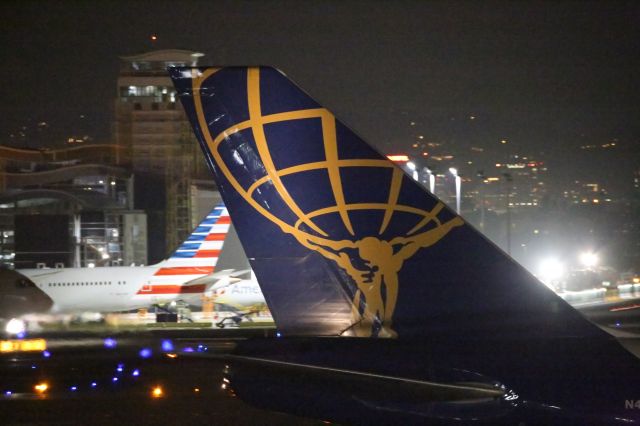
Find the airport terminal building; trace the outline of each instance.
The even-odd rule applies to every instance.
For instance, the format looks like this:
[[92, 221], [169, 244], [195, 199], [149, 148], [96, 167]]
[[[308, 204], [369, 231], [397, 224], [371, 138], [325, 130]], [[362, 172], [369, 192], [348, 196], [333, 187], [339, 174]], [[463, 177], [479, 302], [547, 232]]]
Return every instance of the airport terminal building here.
[[162, 50], [134, 56], [122, 57], [115, 98], [111, 140], [101, 144], [72, 140], [60, 149], [24, 149], [0, 145], [0, 266], [6, 268], [111, 266], [154, 263], [162, 259], [185, 238], [199, 221], [220, 199], [166, 71], [171, 65], [195, 65], [202, 54], [183, 50]]

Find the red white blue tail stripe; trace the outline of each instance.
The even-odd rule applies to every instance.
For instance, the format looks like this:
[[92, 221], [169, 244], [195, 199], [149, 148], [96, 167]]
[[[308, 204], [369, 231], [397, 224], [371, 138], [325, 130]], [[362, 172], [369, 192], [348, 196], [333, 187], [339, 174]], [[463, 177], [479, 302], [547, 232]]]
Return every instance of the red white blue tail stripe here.
[[214, 272], [216, 264], [230, 226], [230, 219], [227, 209], [223, 204], [219, 204], [207, 215], [190, 235], [175, 251], [168, 259], [158, 264], [159, 268], [153, 275], [148, 283], [138, 291], [138, 295], [165, 295], [188, 294], [202, 294], [205, 290], [205, 284], [188, 285], [191, 281]]
[[203, 220], [187, 239], [178, 248], [162, 266], [167, 266], [171, 265], [182, 266], [202, 265], [211, 266], [209, 262], [202, 259], [214, 259], [214, 266], [219, 255], [230, 225], [230, 219], [225, 205], [219, 205], [209, 214]]

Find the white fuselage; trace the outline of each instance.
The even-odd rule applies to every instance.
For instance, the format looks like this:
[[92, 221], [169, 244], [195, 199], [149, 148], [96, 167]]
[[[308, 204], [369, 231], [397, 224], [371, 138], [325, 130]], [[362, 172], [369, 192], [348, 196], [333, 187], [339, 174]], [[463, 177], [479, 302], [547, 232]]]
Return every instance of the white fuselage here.
[[211, 294], [216, 304], [225, 305], [242, 310], [259, 305], [266, 305], [264, 297], [256, 280], [242, 280], [240, 281], [216, 288], [217, 284], [212, 287]]
[[30, 279], [42, 291], [53, 300], [52, 313], [110, 312], [125, 311], [148, 307], [154, 304], [169, 302], [175, 300], [183, 300], [189, 303], [198, 303], [204, 290], [204, 285], [194, 286], [184, 285], [186, 282], [206, 275], [205, 273], [184, 275], [155, 275], [161, 268], [157, 266], [139, 267], [106, 267], [84, 268], [38, 269], [26, 269], [17, 271]]
[[227, 212], [223, 205], [218, 205], [206, 216], [183, 243], [165, 260], [155, 265], [148, 266], [42, 269], [25, 269], [16, 271], [32, 281], [36, 288], [42, 291], [53, 301], [51, 313], [117, 312], [126, 311], [179, 300], [192, 304], [199, 304], [205, 291], [215, 280], [206, 278], [213, 273], [230, 227], [230, 220]]

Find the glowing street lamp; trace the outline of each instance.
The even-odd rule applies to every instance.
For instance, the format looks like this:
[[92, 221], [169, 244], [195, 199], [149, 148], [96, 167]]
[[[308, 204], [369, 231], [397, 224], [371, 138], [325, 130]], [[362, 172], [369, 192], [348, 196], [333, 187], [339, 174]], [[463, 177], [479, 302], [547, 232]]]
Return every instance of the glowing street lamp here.
[[449, 168], [449, 172], [453, 175], [455, 179], [456, 197], [456, 213], [460, 215], [461, 187], [461, 179], [458, 173], [457, 169], [452, 167], [453, 168]]

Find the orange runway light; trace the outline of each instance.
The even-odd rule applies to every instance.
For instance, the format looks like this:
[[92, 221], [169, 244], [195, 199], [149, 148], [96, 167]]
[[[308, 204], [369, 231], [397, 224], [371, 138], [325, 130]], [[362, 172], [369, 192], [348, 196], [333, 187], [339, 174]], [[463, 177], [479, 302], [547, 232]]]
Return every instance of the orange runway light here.
[[47, 346], [45, 339], [25, 339], [21, 340], [17, 339], [11, 340], [0, 340], [0, 352], [25, 352], [42, 351], [46, 350]]
[[34, 387], [34, 389], [37, 393], [41, 394], [45, 393], [48, 389], [49, 387], [47, 383], [46, 382], [42, 382], [43, 383], [36, 384]]
[[162, 397], [164, 393], [162, 387], [158, 386], [157, 386], [153, 388], [151, 394], [153, 398], [160, 398]]
[[387, 158], [392, 161], [395, 162], [407, 162], [409, 161], [409, 157], [406, 155], [387, 155]]

